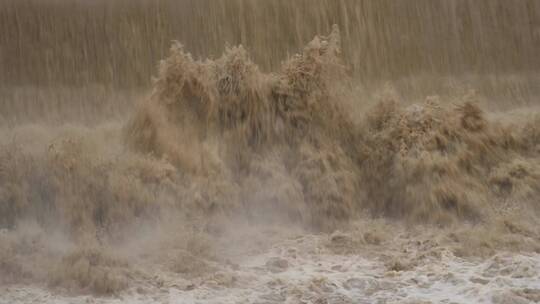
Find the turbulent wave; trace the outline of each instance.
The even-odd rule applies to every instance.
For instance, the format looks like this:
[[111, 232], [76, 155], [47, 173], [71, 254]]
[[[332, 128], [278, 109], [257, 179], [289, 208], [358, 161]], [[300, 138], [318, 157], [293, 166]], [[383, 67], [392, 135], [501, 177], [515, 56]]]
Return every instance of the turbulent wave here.
[[[242, 190], [245, 177], [250, 181], [262, 162], [280, 162], [289, 177], [300, 184], [299, 191], [291, 205], [301, 205], [312, 224], [319, 225], [328, 220], [345, 220], [362, 210], [368, 210], [378, 214], [444, 223], [456, 218], [475, 221], [483, 219], [501, 196], [518, 197], [521, 202], [533, 198], [538, 190], [538, 116], [517, 125], [504, 125], [486, 118], [473, 92], [468, 94], [451, 106], [444, 104], [436, 97], [428, 97], [423, 104], [401, 106], [391, 94], [382, 97], [380, 102], [362, 117], [348, 116], [347, 101], [336, 92], [348, 81], [339, 57], [340, 47], [339, 31], [335, 29], [328, 37], [317, 37], [298, 55], [285, 62], [279, 73], [263, 75], [249, 59], [242, 47], [230, 49], [217, 61], [196, 62], [178, 45], [173, 46], [171, 56], [162, 63], [153, 94], [127, 128], [127, 140], [136, 150], [154, 153], [172, 160], [181, 169], [198, 174], [204, 172], [209, 162], [202, 151], [190, 151], [184, 146], [197, 147], [207, 142], [217, 145], [223, 160], [220, 170], [234, 176]], [[242, 203], [248, 210], [252, 202], [248, 200]]]
[[[436, 96], [429, 97], [421, 104], [408, 104], [389, 92], [382, 95], [374, 106], [359, 115], [353, 108], [365, 102], [348, 93], [354, 85], [341, 58], [340, 31], [335, 27], [328, 36], [318, 36], [299, 54], [287, 59], [276, 73], [263, 73], [250, 59], [247, 51], [241, 46], [229, 48], [219, 59], [196, 60], [177, 42], [172, 47], [169, 57], [162, 61], [151, 95], [138, 108], [126, 124], [114, 123], [92, 130], [81, 127], [43, 131], [38, 127], [17, 127], [9, 132], [18, 136], [4, 137], [0, 151], [0, 255], [1, 283], [45, 281], [55, 287], [106, 294], [118, 292], [134, 281], [147, 280], [147, 273], [133, 270], [140, 261], [186, 275], [193, 275], [213, 268], [212, 263], [223, 263], [212, 249], [212, 238], [240, 222], [250, 225], [261, 223], [298, 225], [311, 230], [333, 231], [365, 216], [442, 227], [463, 224], [479, 227], [506, 227], [510, 232], [533, 238], [538, 226], [540, 183], [540, 114], [528, 113], [511, 122], [482, 110], [478, 97], [472, 92], [450, 103]], [[509, 248], [517, 243], [502, 243]], [[463, 242], [475, 242], [472, 237]]]

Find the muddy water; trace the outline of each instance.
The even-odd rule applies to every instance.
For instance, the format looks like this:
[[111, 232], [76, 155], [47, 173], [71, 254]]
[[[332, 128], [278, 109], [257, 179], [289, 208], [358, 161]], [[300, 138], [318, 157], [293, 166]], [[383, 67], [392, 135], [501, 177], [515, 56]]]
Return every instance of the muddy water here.
[[[257, 248], [257, 252], [245, 253], [256, 248], [253, 243], [240, 255], [236, 255], [224, 265], [215, 265], [216, 269], [197, 278], [187, 278], [181, 275], [155, 271], [155, 277], [135, 284], [129, 289], [113, 297], [98, 298], [87, 295], [68, 295], [28, 285], [3, 286], [1, 303], [501, 303], [536, 303], [539, 299], [540, 256], [536, 253], [513, 253], [499, 252], [487, 258], [472, 258], [456, 257], [448, 244], [442, 245], [425, 235], [413, 238], [405, 232], [381, 239], [379, 243], [363, 241], [362, 247], [348, 247], [347, 243], [357, 241], [355, 232], [314, 235], [305, 232], [284, 234], [268, 230], [258, 236], [268, 239], [268, 234], [280, 234], [266, 249]], [[336, 252], [337, 246], [345, 251]]]
[[[481, 1], [415, 2], [411, 5], [387, 2], [275, 2], [256, 1], [101, 3], [19, 1], [2, 3], [2, 24], [14, 30], [2, 38], [1, 58], [13, 77], [2, 76], [0, 110], [0, 303], [534, 303], [540, 301], [540, 207], [540, 117], [536, 52], [538, 8], [535, 1]], [[150, 86], [143, 78], [156, 75]], [[47, 42], [42, 49], [30, 46]], [[155, 60], [162, 59], [154, 72]]]

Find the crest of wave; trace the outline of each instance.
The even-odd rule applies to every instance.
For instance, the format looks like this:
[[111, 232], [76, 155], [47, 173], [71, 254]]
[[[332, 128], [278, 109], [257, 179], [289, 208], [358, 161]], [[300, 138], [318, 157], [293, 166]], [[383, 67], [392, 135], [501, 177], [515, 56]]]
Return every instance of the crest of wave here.
[[537, 196], [540, 190], [540, 168], [538, 132], [538, 115], [509, 124], [487, 119], [486, 114], [479, 108], [476, 95], [472, 92], [450, 104], [441, 102], [438, 97], [428, 97], [423, 105], [400, 106], [393, 94], [387, 94], [378, 105], [369, 112], [361, 125], [361, 140], [363, 147], [363, 155], [360, 162], [363, 185], [368, 194], [367, 207], [375, 213], [437, 223], [445, 225], [460, 218], [475, 222], [484, 221], [501, 212], [507, 211], [509, 202], [516, 208], [530, 211], [530, 207], [538, 211]]
[[[245, 49], [241, 46], [227, 49], [221, 58], [214, 60], [196, 61], [177, 42], [172, 46], [170, 56], [162, 62], [152, 95], [142, 106], [126, 129], [127, 143], [138, 151], [156, 154], [171, 160], [183, 172], [196, 176], [213, 174], [217, 170], [232, 178], [231, 182], [240, 189], [243, 208], [249, 213], [276, 210], [284, 211], [285, 216], [322, 227], [330, 220], [348, 218], [352, 213], [357, 187], [357, 175], [351, 158], [347, 156], [344, 147], [352, 137], [352, 124], [337, 100], [334, 90], [340, 80], [345, 79], [345, 69], [340, 60], [340, 36], [336, 26], [329, 36], [318, 36], [306, 46], [302, 53], [285, 61], [279, 73], [263, 74], [250, 59]], [[220, 162], [213, 162], [208, 155], [212, 148], [219, 156]], [[233, 202], [220, 202], [234, 207]]]
[[[260, 203], [286, 209], [289, 215], [320, 228], [333, 227], [360, 212], [367, 211], [381, 215], [445, 224], [461, 219], [477, 222], [485, 219], [501, 206], [500, 202], [514, 199], [521, 202], [532, 201], [539, 190], [537, 117], [512, 125], [488, 119], [479, 106], [474, 94], [468, 94], [450, 104], [441, 102], [437, 97], [429, 97], [423, 105], [402, 106], [392, 94], [382, 95], [378, 104], [361, 117], [350, 117], [346, 105], [359, 106], [363, 100], [343, 100], [348, 80], [340, 56], [340, 35], [336, 27], [329, 36], [316, 38], [306, 46], [302, 53], [285, 61], [278, 72], [269, 74], [262, 73], [241, 46], [227, 49], [223, 56], [216, 60], [196, 61], [178, 44], [173, 45], [170, 56], [162, 62], [152, 95], [126, 129], [128, 143], [138, 151], [157, 154], [171, 160], [182, 171], [195, 176], [206, 175], [218, 171], [229, 177], [240, 192], [251, 192], [255, 189], [271, 192], [287, 183], [287, 190], [272, 198], [253, 198], [240, 193], [242, 208], [258, 210]], [[208, 156], [209, 147], [214, 153], [214, 164]]]

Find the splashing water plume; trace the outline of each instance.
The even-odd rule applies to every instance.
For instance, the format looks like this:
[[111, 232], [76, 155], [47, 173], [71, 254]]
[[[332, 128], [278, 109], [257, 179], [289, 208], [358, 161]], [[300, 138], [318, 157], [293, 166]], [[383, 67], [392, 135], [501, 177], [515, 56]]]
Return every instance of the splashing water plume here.
[[[227, 45], [220, 57], [200, 59], [200, 53], [192, 54], [179, 42], [173, 42], [168, 55], [161, 61], [149, 95], [115, 96], [106, 88], [86, 89], [100, 102], [91, 114], [58, 98], [50, 117], [63, 117], [57, 124], [34, 119], [35, 112], [21, 113], [8, 96], [0, 104], [12, 117], [0, 116], [0, 286], [40, 286], [62, 295], [119, 296], [129, 300], [134, 293], [144, 298], [168, 288], [180, 299], [233, 302], [240, 300], [231, 296], [240, 287], [253, 290], [243, 300], [252, 303], [256, 298], [271, 303], [353, 303], [355, 299], [410, 301], [416, 293], [399, 279], [413, 280], [405, 274], [415, 270], [432, 283], [457, 293], [463, 278], [451, 281], [441, 268], [465, 267], [472, 283], [500, 288], [491, 277], [508, 275], [531, 279], [510, 292], [495, 293], [489, 300], [497, 304], [517, 298], [538, 301], [540, 282], [533, 279], [540, 270], [533, 266], [540, 249], [540, 113], [534, 104], [501, 110], [500, 102], [464, 86], [452, 93], [414, 98], [395, 80], [364, 94], [369, 81], [357, 75], [370, 69], [354, 59], [349, 40], [355, 35], [345, 21], [345, 26], [334, 25], [327, 36], [316, 35], [301, 51], [278, 64], [273, 57], [261, 62], [261, 49]], [[360, 270], [345, 269], [349, 257], [373, 273], [355, 279]], [[17, 300], [17, 291], [6, 290], [6, 299]], [[43, 100], [52, 98], [42, 89], [36, 89]], [[506, 256], [518, 251], [525, 254], [512, 260]], [[404, 88], [423, 78], [406, 79]], [[482, 300], [487, 290], [480, 290], [474, 296]], [[528, 83], [536, 76], [521, 73]], [[328, 277], [311, 277], [328, 271]], [[86, 117], [78, 123], [68, 118]]]

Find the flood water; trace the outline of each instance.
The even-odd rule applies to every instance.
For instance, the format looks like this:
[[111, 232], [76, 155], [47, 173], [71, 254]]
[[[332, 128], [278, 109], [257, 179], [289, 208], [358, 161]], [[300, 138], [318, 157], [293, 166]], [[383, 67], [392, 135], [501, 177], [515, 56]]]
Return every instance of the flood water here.
[[0, 303], [539, 303], [540, 299], [540, 58], [540, 2], [535, 0], [415, 0], [407, 1], [331, 0], [129, 0], [5, 0], [0, 5]]

